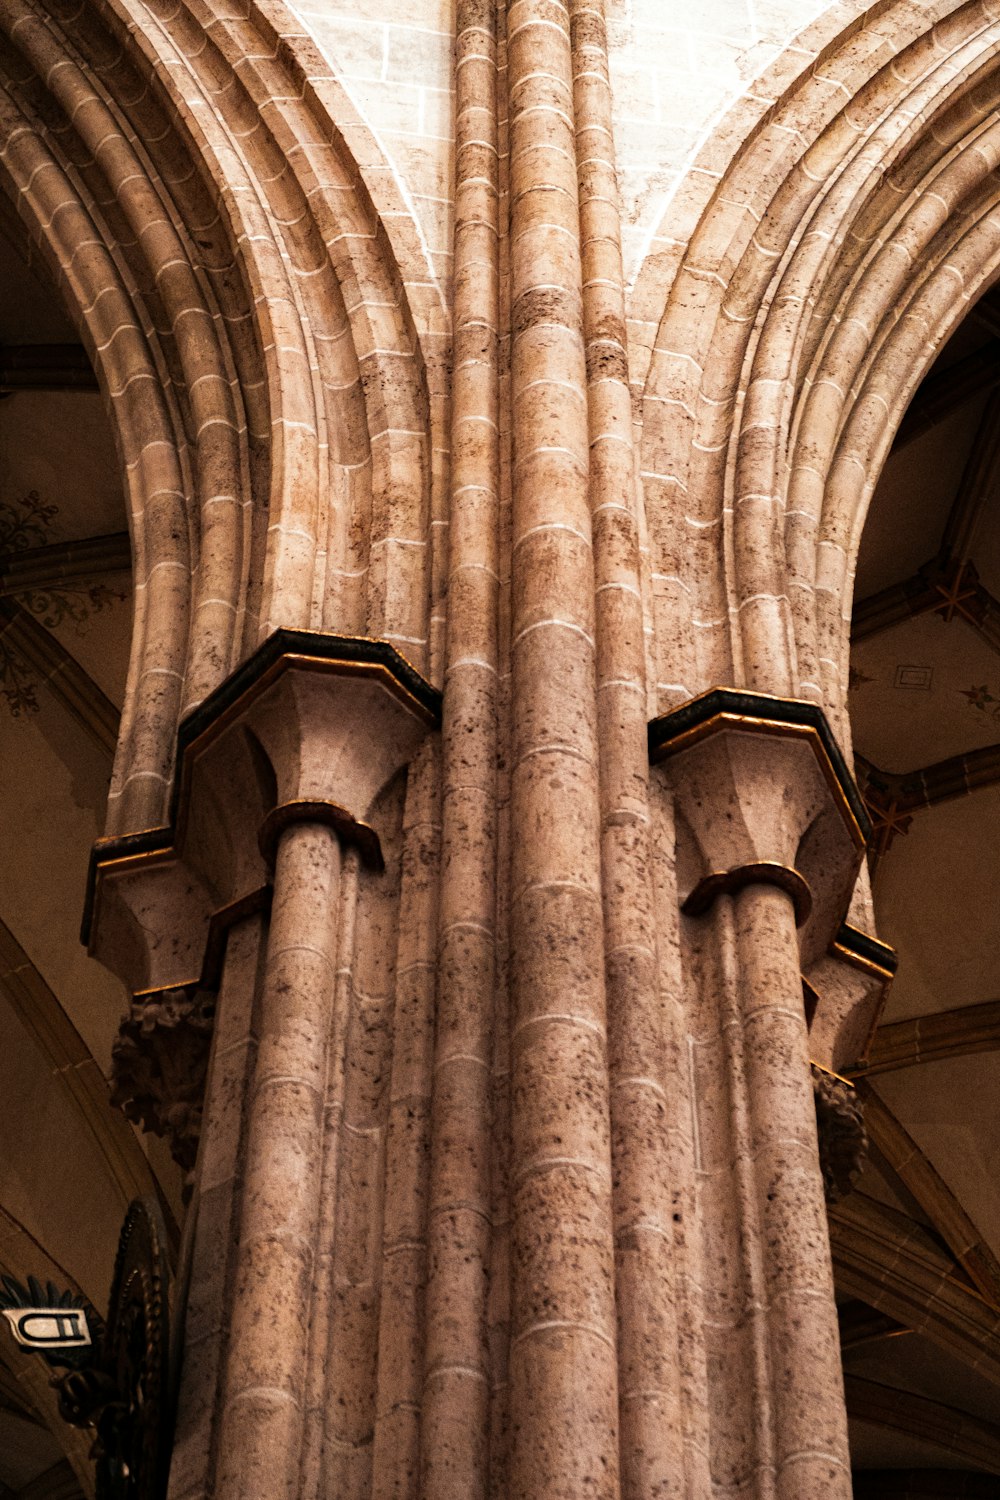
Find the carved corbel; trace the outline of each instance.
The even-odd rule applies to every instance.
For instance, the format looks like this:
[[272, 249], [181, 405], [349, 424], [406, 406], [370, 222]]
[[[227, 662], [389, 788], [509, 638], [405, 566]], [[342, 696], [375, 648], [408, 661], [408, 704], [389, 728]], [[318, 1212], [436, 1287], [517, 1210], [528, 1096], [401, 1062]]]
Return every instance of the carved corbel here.
[[215, 996], [196, 985], [135, 995], [112, 1049], [111, 1099], [136, 1126], [168, 1139], [172, 1156], [184, 1174], [185, 1196], [190, 1195], [201, 1130], [202, 1106], [215, 1014]]
[[851, 1083], [813, 1062], [811, 1066], [817, 1123], [820, 1162], [827, 1204], [834, 1204], [850, 1192], [866, 1158], [868, 1142], [861, 1101]]

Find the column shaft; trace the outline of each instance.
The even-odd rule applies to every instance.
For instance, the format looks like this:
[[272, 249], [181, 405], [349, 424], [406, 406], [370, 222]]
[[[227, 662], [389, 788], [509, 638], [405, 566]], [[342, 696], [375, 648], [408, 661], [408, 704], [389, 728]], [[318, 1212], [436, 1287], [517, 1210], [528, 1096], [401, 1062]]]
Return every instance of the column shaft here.
[[247, 1105], [245, 1170], [225, 1384], [225, 1404], [219, 1426], [218, 1500], [289, 1500], [298, 1493], [304, 1392], [323, 1156], [323, 1124], [330, 1014], [335, 982], [340, 853], [336, 833], [326, 827], [302, 822], [285, 830], [277, 851], [272, 914], [258, 1018], [259, 1046]]
[[686, 1092], [677, 1076], [666, 1093], [668, 1044], [658, 986], [648, 807], [647, 698], [638, 519], [638, 486], [632, 437], [620, 223], [603, 0], [570, 0], [588, 403], [594, 555], [604, 903], [611, 1101], [621, 1417], [622, 1494], [637, 1500], [656, 1494], [681, 1493], [685, 1420], [678, 1375], [677, 1263], [683, 1231], [674, 1229], [693, 1197], [693, 1162], [679, 1159], [670, 1117], [683, 1107]]
[[513, 492], [512, 581], [512, 844], [511, 881], [513, 1305], [511, 1355], [511, 1495], [519, 1500], [617, 1496], [617, 1371], [601, 885], [588, 434], [569, 12], [559, 0], [515, 0], [508, 13], [510, 145]]
[[454, 351], [448, 624], [443, 729], [442, 871], [433, 1107], [433, 1137], [422, 1451], [422, 1492], [436, 1500], [473, 1500], [487, 1492], [489, 1445], [489, 1367], [486, 1327], [491, 1228], [490, 1167], [491, 1136], [490, 1073], [493, 1047], [496, 925], [499, 444], [498, 411], [499, 213], [496, 7], [481, 0], [459, 0], [456, 21], [456, 181]]
[[821, 1173], [794, 912], [790, 896], [774, 887], [749, 886], [733, 900], [742, 1021], [750, 1153], [758, 1209], [757, 1235], [767, 1319], [768, 1394], [773, 1423], [772, 1449], [777, 1500], [850, 1500], [851, 1486], [843, 1382], [826, 1209]]
[[700, 1171], [699, 1201], [705, 1270], [704, 1320], [710, 1412], [711, 1472], [715, 1487], [765, 1500], [849, 1500], [851, 1488], [839, 1343], [825, 1203], [820, 1169], [794, 910], [789, 894], [772, 886], [752, 885], [716, 901], [708, 928], [697, 937], [707, 960], [692, 1041], [697, 1079]]

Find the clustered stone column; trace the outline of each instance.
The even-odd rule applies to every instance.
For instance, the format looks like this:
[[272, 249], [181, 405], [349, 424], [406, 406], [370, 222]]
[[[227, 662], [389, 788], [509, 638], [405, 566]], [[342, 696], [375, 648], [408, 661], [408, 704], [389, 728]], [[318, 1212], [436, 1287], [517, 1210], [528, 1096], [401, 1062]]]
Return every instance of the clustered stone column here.
[[682, 1474], [677, 1307], [676, 1205], [682, 1203], [685, 1164], [678, 1159], [667, 1103], [669, 1029], [659, 989], [651, 858], [646, 739], [647, 695], [638, 505], [631, 394], [629, 390], [624, 282], [604, 4], [573, 0], [570, 7], [589, 437], [589, 471], [594, 557], [596, 663], [610, 1106], [611, 1110], [622, 1496], [631, 1500], [659, 1493]]
[[600, 800], [595, 683], [594, 588], [589, 482], [589, 441], [570, 29], [567, 9], [544, 0], [515, 0], [507, 16], [510, 159], [512, 494], [512, 826], [511, 902], [512, 1312], [510, 1359], [511, 1494], [521, 1496], [615, 1496], [618, 1491], [618, 1430], [609, 1098], [600, 867]]
[[[850, 1181], [843, 1139], [821, 1158], [816, 1123], [834, 1116], [857, 1147], [860, 1130], [835, 1078], [873, 1003], [845, 980], [844, 920], [862, 854], [865, 814], [820, 710], [766, 694], [767, 653], [756, 662], [758, 692], [719, 688], [648, 724], [641, 494], [635, 453], [603, 0], [457, 0], [456, 167], [449, 555], [443, 701], [392, 648], [371, 640], [280, 630], [182, 725], [172, 826], [98, 850], [95, 944], [139, 992], [220, 993], [194, 1201], [188, 1339], [170, 1500], [448, 1500], [847, 1500], [851, 1484], [824, 1191]], [[206, 956], [223, 911], [231, 915], [213, 979]], [[805, 974], [818, 998], [806, 1013]]]
[[442, 735], [442, 837], [426, 1337], [422, 1447], [423, 1486], [442, 1500], [475, 1500], [488, 1494], [490, 1405], [487, 1305], [491, 1240], [491, 1077], [495, 1022], [497, 867], [497, 746], [499, 537], [499, 187], [496, 12], [480, 0], [459, 0], [456, 17], [456, 185], [453, 329], [452, 446], [448, 619]]
[[[379, 1159], [362, 1142], [386, 1129], [359, 1121], [385, 1118], [387, 1062], [363, 1022], [372, 1002], [360, 990], [373, 955], [352, 951], [359, 864], [365, 867], [369, 937], [400, 882], [383, 871], [387, 850], [398, 868], [401, 798], [390, 790], [437, 719], [438, 695], [385, 643], [300, 632], [278, 632], [181, 726], [174, 822], [147, 834], [103, 841], [97, 848], [91, 925], [94, 950], [117, 966], [137, 996], [127, 1028], [128, 1056], [119, 1062], [119, 1092], [140, 1108], [138, 1093], [165, 1043], [160, 1010], [143, 996], [218, 992], [215, 1049], [209, 1069], [203, 1138], [192, 1206], [187, 1340], [171, 1493], [265, 1500], [338, 1491], [340, 1433], [353, 1424], [329, 1393], [337, 1386], [364, 1389], [364, 1322], [377, 1334], [378, 1306], [343, 1294], [382, 1258], [364, 1222], [365, 1162]], [[347, 1234], [340, 1208], [354, 1188], [360, 1196], [356, 1235]], [[170, 1110], [158, 1095], [150, 1121], [158, 1129]]]

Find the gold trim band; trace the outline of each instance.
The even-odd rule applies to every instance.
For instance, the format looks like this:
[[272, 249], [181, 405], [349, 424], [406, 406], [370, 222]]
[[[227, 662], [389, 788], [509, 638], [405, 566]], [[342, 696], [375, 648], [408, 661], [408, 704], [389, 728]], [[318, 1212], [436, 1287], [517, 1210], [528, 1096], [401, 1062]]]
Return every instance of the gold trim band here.
[[801, 874], [792, 868], [773, 861], [760, 861], [746, 864], [724, 872], [714, 872], [701, 879], [682, 904], [681, 911], [685, 916], [698, 917], [706, 913], [720, 895], [733, 895], [750, 885], [771, 885], [789, 895], [793, 902], [797, 927], [801, 927], [808, 919], [812, 909], [812, 895], [809, 885]]
[[357, 848], [364, 863], [380, 874], [385, 868], [378, 834], [371, 826], [355, 818], [347, 809], [331, 801], [321, 800], [295, 799], [275, 806], [263, 821], [258, 836], [258, 843], [261, 854], [269, 871], [273, 872], [279, 839], [286, 829], [299, 823], [307, 822], [325, 825], [333, 829], [342, 841]]

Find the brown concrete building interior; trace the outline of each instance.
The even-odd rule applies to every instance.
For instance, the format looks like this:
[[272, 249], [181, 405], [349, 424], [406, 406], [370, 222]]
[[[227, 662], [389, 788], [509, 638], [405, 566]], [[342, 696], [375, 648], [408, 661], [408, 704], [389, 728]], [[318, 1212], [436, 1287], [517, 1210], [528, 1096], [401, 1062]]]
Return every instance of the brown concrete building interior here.
[[[855, 1191], [830, 1211], [857, 1495], [896, 1494], [880, 1471], [924, 1470], [927, 1496], [984, 1496], [1000, 1494], [1000, 1186], [995, 1165], [1000, 1144], [1000, 1004], [994, 962], [1000, 938], [1000, 506], [1000, 296], [992, 292], [971, 310], [915, 395], [874, 495], [857, 571], [851, 701], [858, 775], [876, 823], [871, 864], [879, 932], [899, 950], [900, 968], [858, 1083], [866, 1104], [871, 1156]], [[105, 1304], [120, 1222], [130, 1199], [144, 1191], [158, 1194], [177, 1250], [184, 1216], [180, 1174], [161, 1141], [137, 1133], [111, 1104], [106, 1079], [124, 997], [117, 982], [84, 952], [78, 937], [89, 849], [99, 833], [128, 658], [131, 608], [129, 546], [117, 459], [92, 373], [56, 293], [31, 255], [14, 215], [0, 205], [0, 908], [0, 1140], [0, 1270], [23, 1279], [30, 1272]], [[0, 1497], [70, 1500], [88, 1487], [87, 1441], [60, 1422], [45, 1375], [5, 1337], [0, 1342]], [[933, 1304], [934, 1332], [923, 1330]]]

